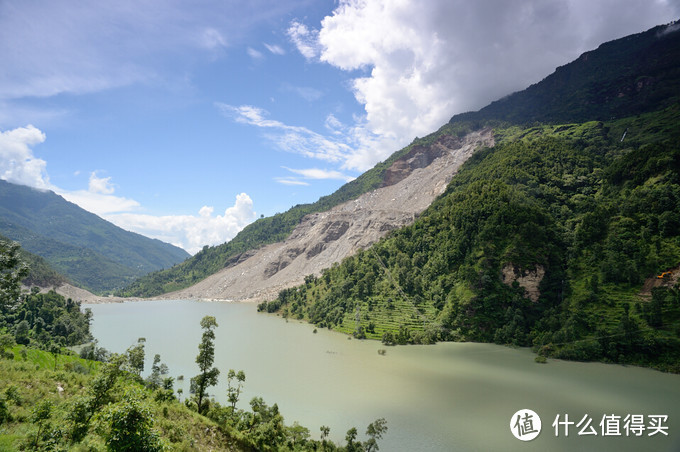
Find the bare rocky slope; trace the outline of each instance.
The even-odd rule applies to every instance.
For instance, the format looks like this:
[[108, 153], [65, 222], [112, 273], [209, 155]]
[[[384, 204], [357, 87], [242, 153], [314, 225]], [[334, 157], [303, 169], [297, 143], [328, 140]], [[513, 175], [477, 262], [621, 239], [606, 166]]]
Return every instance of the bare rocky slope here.
[[[382, 187], [324, 212], [307, 215], [285, 241], [269, 245], [243, 254], [234, 258], [229, 266], [191, 287], [154, 298], [159, 299], [186, 299], [256, 301], [275, 298], [280, 290], [303, 283], [306, 275], [315, 274], [361, 249], [365, 249], [392, 230], [409, 224], [441, 194], [460, 167], [478, 148], [495, 144], [491, 128], [470, 133], [462, 138], [442, 134], [432, 145], [414, 147], [410, 152], [395, 162], [386, 172]], [[124, 301], [117, 297], [99, 297], [66, 285], [56, 290], [63, 295], [88, 303]]]
[[418, 214], [428, 207], [436, 197], [443, 193], [448, 183], [463, 163], [480, 147], [494, 145], [493, 132], [489, 129], [471, 133], [462, 138], [444, 135], [428, 146], [416, 146], [406, 155], [394, 163], [387, 171], [384, 186], [325, 212], [307, 215], [284, 242], [272, 244], [241, 256], [230, 266], [191, 287], [159, 297], [165, 299], [196, 299], [250, 301], [259, 301], [276, 297], [279, 290], [303, 283], [305, 275], [315, 274], [359, 250], [370, 246], [392, 230], [412, 223]]

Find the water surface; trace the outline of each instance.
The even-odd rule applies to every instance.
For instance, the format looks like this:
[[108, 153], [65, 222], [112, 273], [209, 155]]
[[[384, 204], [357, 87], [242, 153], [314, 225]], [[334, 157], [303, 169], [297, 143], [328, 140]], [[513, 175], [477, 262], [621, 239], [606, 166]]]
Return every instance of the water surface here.
[[[154, 354], [159, 353], [173, 376], [185, 375], [184, 383], [179, 383], [187, 396], [189, 378], [199, 373], [195, 361], [202, 332], [199, 323], [204, 315], [215, 316], [219, 325], [216, 331], [216, 365], [221, 371], [220, 384], [210, 392], [221, 402], [226, 402], [226, 374], [229, 369], [245, 370], [247, 381], [239, 406], [248, 410], [248, 400], [259, 395], [269, 404], [278, 403], [287, 425], [297, 421], [308, 428], [317, 437], [321, 425], [330, 426], [333, 439], [343, 442], [346, 431], [355, 425], [362, 434], [370, 422], [381, 417], [387, 418], [388, 433], [380, 443], [380, 451], [577, 450], [643, 451], [680, 451], [680, 376], [634, 367], [549, 360], [548, 364], [537, 364], [531, 351], [487, 344], [445, 343], [429, 346], [386, 347], [375, 341], [348, 340], [345, 335], [324, 330], [313, 333], [314, 326], [257, 312], [254, 304], [185, 301], [178, 300], [89, 305], [94, 314], [92, 330], [100, 345], [113, 352], [123, 352], [140, 337], [146, 337], [147, 374]], [[668, 436], [625, 437], [623, 418], [628, 414], [643, 414], [647, 425], [649, 415], [667, 415]], [[509, 423], [514, 412], [526, 408], [532, 409], [542, 418], [542, 433], [531, 442], [520, 442], [511, 433]], [[565, 438], [563, 428], [557, 438], [551, 425], [558, 414], [563, 421], [565, 413], [577, 424], [587, 413], [598, 436], [579, 436], [574, 424]], [[601, 436], [600, 422], [604, 414], [621, 416], [620, 427], [621, 436]], [[379, 348], [388, 350], [384, 357], [378, 354]]]

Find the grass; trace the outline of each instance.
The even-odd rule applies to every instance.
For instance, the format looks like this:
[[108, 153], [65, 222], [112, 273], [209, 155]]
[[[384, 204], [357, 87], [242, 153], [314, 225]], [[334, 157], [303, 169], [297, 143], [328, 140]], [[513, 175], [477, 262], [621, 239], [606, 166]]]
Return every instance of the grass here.
[[[101, 363], [84, 360], [72, 355], [58, 355], [57, 370], [54, 370], [54, 357], [48, 352], [35, 349], [26, 349], [25, 358], [21, 354], [22, 345], [12, 349], [15, 355], [14, 360], [0, 359], [0, 396], [6, 401], [12, 420], [0, 425], [0, 451], [9, 452], [23, 450], [27, 440], [35, 435], [37, 428], [31, 421], [33, 407], [39, 402], [45, 400], [52, 401], [54, 408], [49, 423], [66, 431], [68, 425], [67, 416], [72, 399], [77, 396], [84, 395]], [[154, 427], [170, 450], [185, 451], [235, 450], [243, 450], [235, 436], [221, 428], [215, 423], [189, 409], [177, 401], [156, 402], [152, 392], [143, 388], [140, 384], [127, 378], [120, 378], [113, 391], [114, 402], [119, 400], [126, 389], [136, 385], [145, 395], [145, 401], [153, 415]], [[69, 446], [68, 450], [81, 451], [104, 451], [106, 446], [103, 439], [92, 426], [90, 432], [80, 444]], [[95, 415], [94, 425], [105, 428]]]

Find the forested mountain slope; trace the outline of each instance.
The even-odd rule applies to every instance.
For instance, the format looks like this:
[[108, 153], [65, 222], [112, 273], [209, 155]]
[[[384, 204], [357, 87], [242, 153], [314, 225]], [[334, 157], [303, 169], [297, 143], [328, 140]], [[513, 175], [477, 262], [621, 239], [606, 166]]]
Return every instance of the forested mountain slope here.
[[[323, 272], [320, 278], [308, 277], [305, 285], [282, 291], [276, 299], [259, 308], [361, 336], [381, 339], [386, 343], [428, 343], [440, 340], [465, 340], [532, 345], [542, 354], [574, 359], [595, 359], [643, 364], [680, 372], [680, 291], [677, 284], [680, 272], [680, 132], [676, 126], [665, 133], [654, 133], [666, 124], [680, 124], [680, 105], [627, 120], [498, 130], [507, 135], [496, 146], [475, 154], [454, 178], [446, 192], [412, 226], [393, 232], [387, 239]], [[621, 143], [621, 135], [628, 128], [627, 138]]]
[[[493, 108], [465, 117], [454, 117], [449, 126], [495, 129], [496, 145], [471, 156], [444, 193], [413, 225], [391, 233], [386, 239], [327, 270], [319, 277], [307, 277], [305, 285], [281, 291], [278, 297], [259, 308], [361, 336], [381, 339], [387, 344], [433, 342], [439, 340], [468, 340], [534, 346], [539, 355], [640, 364], [680, 372], [680, 173], [680, 105], [676, 97], [632, 96], [626, 110], [635, 115], [604, 121], [585, 121], [600, 118], [611, 99], [594, 100], [591, 119], [587, 109], [572, 109], [568, 95], [564, 105], [556, 103], [559, 96], [541, 97], [522, 93], [504, 101], [517, 110], [502, 110], [495, 118]], [[662, 73], [654, 89], [677, 86], [680, 57], [680, 34], [674, 24], [601, 46], [588, 57], [624, 65], [629, 53], [639, 52], [639, 43], [665, 40], [662, 45], [646, 47], [646, 57], [663, 67], [658, 73], [651, 62], [636, 77]], [[562, 78], [577, 83], [590, 79], [588, 93], [600, 86], [615, 86], [583, 70], [580, 77]], [[538, 117], [526, 116], [527, 97], [540, 104], [535, 111], [554, 112], [538, 125]], [[572, 111], [579, 122], [554, 123], [561, 113]], [[531, 88], [535, 92], [551, 92], [540, 84]], [[667, 67], [667, 61], [676, 61], [674, 69]], [[636, 78], [632, 68], [627, 77]], [[664, 50], [653, 58], [657, 48]]]
[[512, 94], [492, 103], [479, 111], [455, 115], [450, 123], [478, 120], [499, 120], [523, 124], [535, 122], [554, 124], [595, 120], [608, 120], [636, 115], [672, 105], [680, 101], [680, 56], [678, 49], [680, 38], [680, 23], [659, 26], [644, 32], [605, 43], [596, 49], [585, 53], [576, 60], [557, 69], [554, 73], [523, 91]]
[[76, 284], [91, 291], [101, 293], [120, 288], [135, 278], [154, 270], [172, 266], [189, 256], [186, 251], [166, 243], [124, 230], [77, 206], [50, 191], [41, 191], [0, 180], [0, 233], [17, 242], [27, 251], [42, 257], [56, 270], [69, 278]]

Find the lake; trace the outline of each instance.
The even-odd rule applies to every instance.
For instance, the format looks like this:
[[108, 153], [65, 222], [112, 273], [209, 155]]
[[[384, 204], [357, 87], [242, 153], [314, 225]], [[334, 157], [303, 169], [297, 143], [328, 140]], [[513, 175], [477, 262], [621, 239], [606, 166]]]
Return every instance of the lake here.
[[[221, 371], [220, 384], [210, 392], [223, 404], [226, 400], [226, 375], [229, 369], [244, 370], [247, 380], [238, 407], [248, 409], [251, 397], [260, 396], [270, 405], [277, 403], [289, 426], [296, 420], [318, 438], [320, 425], [330, 426], [332, 439], [343, 442], [346, 431], [355, 425], [361, 435], [369, 423], [382, 416], [387, 420], [388, 432], [379, 443], [381, 451], [475, 451], [479, 450], [556, 451], [588, 450], [609, 451], [679, 451], [680, 443], [680, 376], [637, 367], [549, 360], [547, 364], [536, 364], [531, 350], [476, 343], [441, 343], [436, 345], [386, 347], [375, 341], [361, 341], [321, 328], [316, 334], [312, 325], [257, 312], [255, 304], [177, 300], [84, 305], [94, 313], [92, 331], [100, 346], [121, 354], [140, 337], [146, 337], [146, 374], [157, 352], [174, 377], [184, 375], [184, 382], [175, 382], [188, 395], [189, 378], [199, 373], [195, 361], [202, 332], [199, 324], [202, 317], [209, 314], [217, 318], [215, 364]], [[533, 441], [523, 442], [513, 436], [510, 425], [516, 411], [532, 409], [542, 420], [542, 431]], [[527, 427], [523, 433], [537, 429], [534, 417], [514, 428]], [[558, 415], [561, 422], [557, 436], [552, 425]], [[640, 415], [631, 423], [623, 423], [627, 415]], [[641, 436], [634, 436], [636, 425], [644, 428]], [[384, 356], [378, 353], [379, 348], [387, 350]]]

